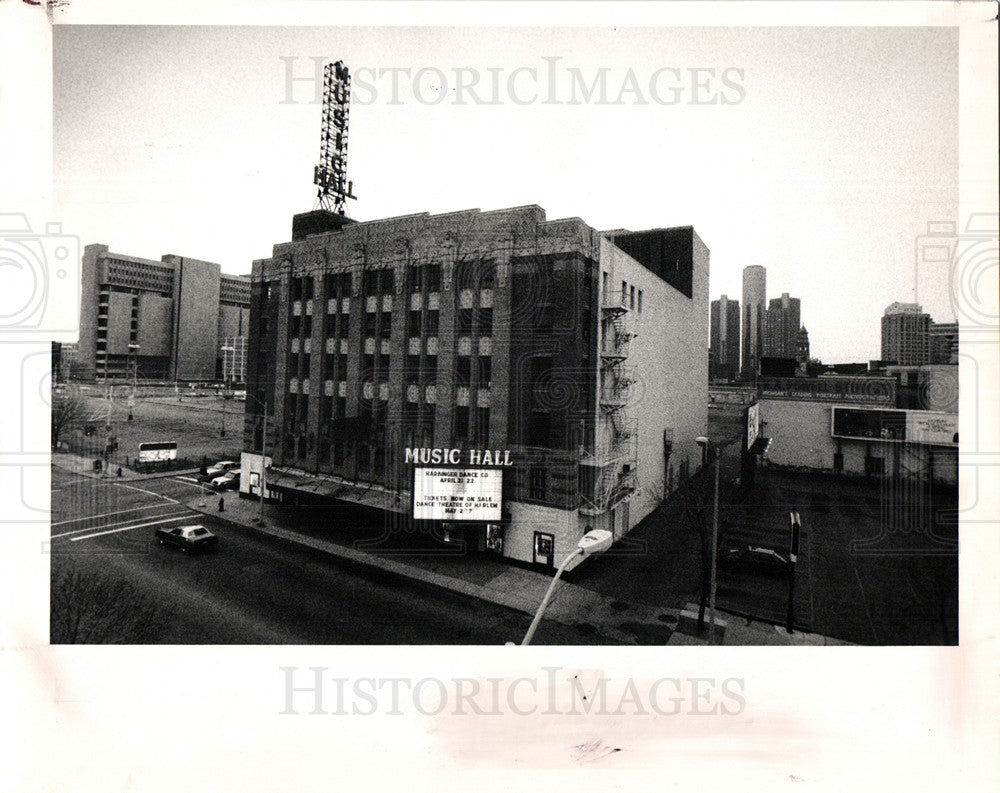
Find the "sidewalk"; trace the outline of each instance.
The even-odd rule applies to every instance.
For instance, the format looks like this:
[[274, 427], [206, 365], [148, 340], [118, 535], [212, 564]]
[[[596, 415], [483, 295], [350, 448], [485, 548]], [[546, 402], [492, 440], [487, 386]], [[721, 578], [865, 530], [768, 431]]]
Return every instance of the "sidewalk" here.
[[[727, 613], [716, 609], [716, 630], [714, 644], [725, 646], [853, 646], [852, 643], [813, 633], [799, 631], [789, 634], [783, 627], [769, 623]], [[689, 603], [683, 611], [680, 622], [667, 643], [670, 646], [704, 646], [709, 644], [706, 613], [706, 627], [699, 632], [697, 621], [698, 604]]]
[[[281, 527], [273, 515], [274, 507], [265, 507], [273, 513], [265, 517], [265, 526], [258, 525], [259, 502], [230, 493], [225, 497], [225, 512], [218, 512], [218, 497], [189, 499], [187, 507], [214, 517], [329, 554], [350, 565], [443, 589], [534, 615], [552, 578], [548, 575], [478, 555], [430, 555], [358, 551], [350, 537], [316, 536], [305, 531]], [[708, 643], [677, 628], [682, 613], [672, 608], [659, 608], [640, 603], [626, 603], [565, 581], [560, 581], [546, 611], [545, 619], [579, 628], [582, 640], [589, 633], [597, 633], [624, 645], [694, 645]], [[728, 616], [728, 625], [719, 643], [729, 645], [826, 645], [847, 643], [816, 635], [797, 632], [789, 636], [776, 626]]]
[[[276, 505], [265, 504], [265, 525], [258, 524], [259, 502], [229, 491], [224, 494], [225, 512], [218, 512], [219, 493], [210, 492], [188, 499], [185, 506], [206, 515], [328, 554], [350, 566], [449, 591], [534, 615], [551, 581], [551, 576], [480, 555], [435, 553], [431, 554], [358, 550], [353, 537], [284, 527], [274, 515]], [[698, 609], [690, 603], [685, 610], [626, 601], [561, 580], [546, 610], [545, 619], [578, 628], [583, 644], [587, 635], [596, 633], [623, 645], [708, 645], [707, 635], [700, 636], [689, 619], [682, 619], [682, 613]], [[788, 645], [809, 646], [850, 644], [819, 635], [797, 632], [789, 636], [783, 628], [717, 611], [717, 627], [725, 622], [725, 629], [717, 628], [716, 644], [728, 645]], [[123, 467], [121, 479], [114, 472], [109, 476], [93, 471], [93, 459], [70, 453], [52, 453], [52, 463], [60, 469], [98, 480], [126, 482], [178, 476], [197, 476], [197, 469], [141, 474]]]
[[130, 481], [154, 479], [182, 475], [190, 476], [199, 474], [199, 468], [174, 470], [143, 474], [134, 471], [124, 466], [121, 467], [122, 473], [121, 477], [117, 477], [117, 466], [112, 467], [110, 473], [104, 473], [94, 470], [93, 464], [95, 458], [82, 456], [71, 452], [53, 451], [51, 455], [52, 464], [65, 471], [95, 479], [106, 479], [120, 481]]
[[[429, 555], [357, 551], [350, 537], [320, 536], [280, 526], [273, 514], [274, 507], [266, 504], [265, 526], [257, 524], [259, 502], [227, 492], [224, 512], [219, 513], [217, 494], [205, 499], [196, 497], [187, 501], [189, 509], [329, 554], [350, 565], [443, 589], [534, 615], [551, 581], [551, 576], [476, 555]], [[579, 628], [582, 637], [595, 632], [622, 644], [664, 645], [680, 616], [675, 609], [661, 609], [639, 604], [623, 604], [613, 599], [561, 580], [546, 610], [546, 619]]]

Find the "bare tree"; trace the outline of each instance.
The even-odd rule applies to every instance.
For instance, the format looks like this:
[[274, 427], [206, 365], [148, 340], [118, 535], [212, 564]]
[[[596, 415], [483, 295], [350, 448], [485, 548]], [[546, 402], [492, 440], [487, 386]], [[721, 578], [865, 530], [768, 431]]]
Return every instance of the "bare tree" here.
[[70, 644], [146, 643], [155, 641], [163, 634], [168, 622], [163, 610], [156, 601], [140, 592], [130, 583], [99, 573], [64, 569], [53, 573], [50, 598], [50, 642], [54, 644]]
[[52, 448], [58, 448], [62, 434], [70, 430], [85, 419], [87, 410], [86, 401], [78, 388], [67, 386], [61, 386], [58, 390], [53, 392], [51, 407], [51, 442]]

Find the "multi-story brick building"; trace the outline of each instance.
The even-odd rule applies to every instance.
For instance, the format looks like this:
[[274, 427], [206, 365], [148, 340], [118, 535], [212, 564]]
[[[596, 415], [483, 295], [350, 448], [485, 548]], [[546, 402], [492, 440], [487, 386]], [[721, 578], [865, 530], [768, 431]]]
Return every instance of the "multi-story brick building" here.
[[[701, 460], [695, 438], [705, 433], [707, 421], [707, 318], [708, 250], [691, 227], [600, 233], [577, 218], [547, 221], [541, 207], [531, 206], [488, 212], [474, 210], [434, 216], [423, 214], [358, 223], [324, 212], [295, 216], [292, 242], [275, 245], [272, 257], [254, 262], [248, 354], [248, 391], [241, 492], [259, 494], [262, 450], [273, 464], [264, 477], [269, 498], [366, 508], [383, 518], [387, 529], [414, 526], [522, 561], [554, 565], [591, 528], [609, 528], [619, 538], [654, 508]], [[436, 508], [454, 495], [450, 480], [484, 480], [499, 483], [497, 504], [467, 512]], [[428, 476], [443, 484], [441, 492], [423, 492]]]
[[246, 336], [249, 323], [250, 278], [222, 274], [219, 264], [168, 254], [158, 261], [110, 252], [106, 244], [86, 245], [82, 259], [81, 311], [79, 342], [74, 372], [84, 380], [135, 376], [146, 379], [203, 381], [222, 379], [223, 339]]
[[887, 307], [881, 320], [881, 360], [903, 366], [920, 366], [930, 362], [930, 347], [929, 336], [930, 318], [918, 304], [894, 302]]
[[764, 317], [763, 340], [763, 356], [779, 358], [798, 358], [798, 335], [801, 327], [800, 322], [801, 309], [800, 299], [790, 297], [788, 293], [782, 293], [781, 297], [772, 299], [769, 303]]

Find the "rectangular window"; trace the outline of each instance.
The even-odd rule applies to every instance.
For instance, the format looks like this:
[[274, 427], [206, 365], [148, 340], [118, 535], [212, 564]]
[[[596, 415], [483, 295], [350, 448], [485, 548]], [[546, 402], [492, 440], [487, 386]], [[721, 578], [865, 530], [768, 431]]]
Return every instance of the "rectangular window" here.
[[421, 331], [421, 323], [422, 313], [419, 311], [409, 311], [408, 334], [411, 337], [416, 337], [420, 335]]
[[629, 305], [631, 311], [636, 309], [636, 289], [634, 285], [630, 287], [630, 301]]
[[623, 280], [622, 283], [621, 299], [621, 303], [623, 306], [626, 305], [627, 298], [628, 286], [627, 282]]
[[638, 313], [642, 313], [643, 305], [643, 290], [639, 289], [638, 292], [638, 298], [637, 309]]
[[479, 335], [491, 335], [493, 328], [493, 313], [492, 309], [479, 309]]
[[393, 269], [386, 268], [381, 271], [381, 292], [384, 294], [391, 294], [394, 292], [395, 280], [395, 275]]
[[479, 383], [480, 387], [488, 387], [492, 379], [492, 359], [488, 356], [479, 357]]
[[439, 292], [441, 284], [441, 265], [428, 265], [426, 269], [427, 271], [427, 288], [429, 292]]
[[368, 270], [364, 275], [363, 287], [365, 296], [375, 295], [378, 290], [378, 286], [379, 272], [374, 270]]
[[423, 283], [423, 268], [420, 266], [415, 266], [410, 268], [408, 275], [409, 287], [409, 291], [414, 293], [422, 291]]
[[469, 435], [469, 408], [466, 406], [455, 406], [455, 432], [456, 438], [463, 439], [467, 439]]
[[459, 309], [458, 314], [458, 329], [459, 333], [464, 334], [471, 333], [473, 321], [473, 309]]
[[458, 385], [466, 386], [471, 383], [471, 357], [459, 356], [456, 360], [456, 372]]
[[488, 407], [480, 407], [476, 409], [476, 435], [475, 440], [478, 446], [485, 448], [489, 443], [489, 429], [490, 411]]
[[608, 291], [609, 287], [609, 274], [606, 272], [602, 272], [602, 292], [606, 295]]
[[883, 475], [885, 472], [885, 459], [880, 457], [872, 457], [870, 456], [865, 458], [865, 473], [871, 475]]
[[545, 468], [536, 466], [531, 468], [529, 474], [529, 490], [528, 497], [535, 500], [545, 500], [546, 496], [547, 482], [547, 472]]
[[439, 311], [429, 311], [426, 315], [426, 322], [427, 334], [430, 336], [436, 336], [439, 332]]

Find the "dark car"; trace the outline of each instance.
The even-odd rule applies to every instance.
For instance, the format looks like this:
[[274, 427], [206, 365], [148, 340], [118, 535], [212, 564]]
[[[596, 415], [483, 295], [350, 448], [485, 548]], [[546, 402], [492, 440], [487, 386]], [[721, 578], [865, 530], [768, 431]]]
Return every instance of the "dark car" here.
[[238, 469], [234, 469], [212, 479], [210, 484], [212, 488], [218, 491], [227, 490], [235, 490], [239, 488], [241, 471]]
[[184, 553], [205, 550], [214, 550], [218, 543], [218, 537], [199, 523], [171, 528], [163, 527], [156, 529], [155, 535], [159, 545], [174, 545], [180, 548]]
[[751, 544], [742, 544], [724, 543], [719, 547], [718, 556], [718, 564], [724, 566], [766, 572], [784, 572], [788, 570], [790, 562], [787, 554], [770, 547]]

